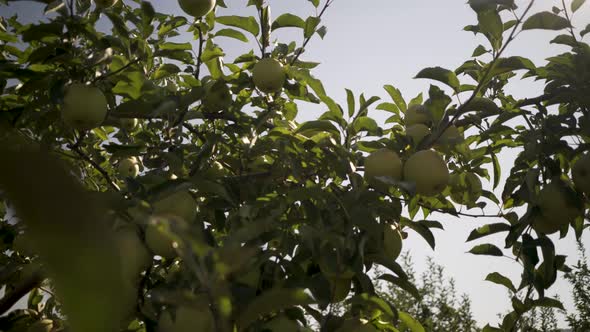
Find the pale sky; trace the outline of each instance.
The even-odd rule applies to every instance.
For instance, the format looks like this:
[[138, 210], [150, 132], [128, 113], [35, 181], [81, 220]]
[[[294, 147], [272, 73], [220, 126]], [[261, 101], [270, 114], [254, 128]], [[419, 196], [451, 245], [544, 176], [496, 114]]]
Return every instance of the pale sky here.
[[[424, 67], [440, 66], [453, 70], [470, 57], [474, 48], [484, 40], [462, 30], [465, 25], [476, 24], [475, 13], [465, 4], [466, 0], [367, 0], [363, 1], [335, 0], [324, 16], [322, 24], [327, 25], [328, 32], [324, 40], [316, 36], [308, 45], [304, 60], [322, 62], [312, 73], [322, 80], [329, 95], [344, 107], [346, 98], [344, 88], [349, 88], [358, 96], [362, 91], [367, 96], [377, 95], [386, 100], [388, 96], [381, 87], [390, 83], [400, 89], [407, 101], [421, 92], [427, 93], [431, 81], [411, 79]], [[508, 276], [517, 284], [521, 270], [519, 265], [505, 258], [496, 258], [466, 254], [476, 243], [492, 243], [503, 247], [505, 233], [470, 243], [463, 242], [473, 229], [484, 224], [499, 221], [492, 219], [458, 219], [436, 214], [436, 219], [442, 222], [446, 230], [436, 232], [437, 248], [435, 252], [417, 235], [410, 231], [410, 236], [404, 243], [404, 248], [410, 251], [416, 264], [417, 273], [421, 273], [425, 266], [425, 256], [431, 255], [446, 268], [447, 275], [455, 279], [458, 291], [467, 293], [472, 300], [474, 316], [479, 325], [498, 322], [497, 314], [510, 310], [510, 302], [504, 288], [483, 280], [487, 274], [496, 271]], [[562, 47], [548, 44], [555, 34], [547, 31], [526, 31], [509, 47], [505, 55], [520, 55], [530, 58], [537, 65], [542, 65], [545, 58], [568, 50]], [[269, 0], [274, 18], [288, 11], [305, 18], [316, 11], [307, 0]], [[540, 95], [542, 85], [529, 79], [515, 82], [509, 88], [518, 97]], [[226, 0], [231, 9], [218, 8], [217, 15], [255, 15], [253, 7], [245, 8], [246, 0]], [[557, 253], [569, 255], [568, 263], [573, 264], [577, 260], [574, 237], [571, 230], [568, 237], [558, 242]], [[216, 40], [230, 57], [247, 52], [247, 44], [226, 38]], [[572, 307], [571, 291], [566, 281], [559, 281], [548, 291], [548, 295], [558, 294], [568, 309]], [[25, 2], [13, 7], [20, 16], [36, 20], [42, 13], [40, 6]], [[277, 31], [272, 38], [287, 43], [294, 40], [301, 45], [302, 34], [300, 30], [288, 28]], [[314, 105], [300, 105], [299, 120], [316, 119], [325, 109]], [[576, 27], [581, 29], [590, 23], [590, 3], [586, 5], [573, 16]], [[158, 11], [182, 15], [176, 1], [151, 1]], [[538, 0], [531, 13], [561, 5], [561, 1]], [[515, 152], [501, 155], [504, 179], [512, 164]], [[381, 111], [371, 111], [370, 115], [383, 122], [388, 114]], [[589, 244], [590, 235], [586, 232], [583, 242]], [[517, 4], [523, 7], [529, 2], [516, 0]], [[190, 36], [180, 36], [188, 41]], [[562, 319], [560, 326], [566, 327]], [[6, 7], [0, 7], [5, 14]], [[479, 213], [475, 209], [469, 213]], [[495, 209], [487, 213], [497, 213]]]

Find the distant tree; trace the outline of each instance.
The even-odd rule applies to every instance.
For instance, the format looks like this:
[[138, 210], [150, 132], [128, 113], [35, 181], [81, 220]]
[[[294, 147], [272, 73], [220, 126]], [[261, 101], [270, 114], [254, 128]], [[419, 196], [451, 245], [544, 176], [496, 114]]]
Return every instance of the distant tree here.
[[[410, 293], [389, 283], [381, 284], [377, 292], [384, 298], [394, 303], [399, 311], [407, 313], [419, 321], [426, 330], [434, 332], [441, 331], [480, 331], [476, 324], [471, 309], [471, 301], [467, 294], [458, 294], [453, 277], [449, 278], [445, 275], [443, 266], [436, 263], [433, 258], [427, 257], [427, 269], [418, 277], [415, 271], [411, 255], [406, 252], [401, 256], [400, 264], [407, 274], [409, 281], [415, 285], [421, 301], [417, 301]], [[399, 327], [400, 331], [409, 331], [402, 322]]]
[[572, 286], [573, 297], [575, 309], [575, 313], [568, 314], [566, 319], [570, 327], [574, 332], [589, 331], [590, 329], [590, 270], [588, 266], [588, 259], [586, 255], [584, 245], [580, 242], [578, 242], [579, 259], [576, 265], [571, 269], [573, 270], [565, 275], [565, 276]]

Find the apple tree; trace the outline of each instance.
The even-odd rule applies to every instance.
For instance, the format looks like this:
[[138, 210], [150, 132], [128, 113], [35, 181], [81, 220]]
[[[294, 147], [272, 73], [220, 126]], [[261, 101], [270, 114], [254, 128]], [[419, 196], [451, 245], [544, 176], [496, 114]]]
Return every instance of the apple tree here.
[[[0, 164], [2, 264], [0, 282], [6, 289], [0, 301], [1, 331], [305, 331], [314, 326], [323, 331], [424, 331], [417, 320], [374, 291], [376, 279], [384, 280], [420, 300], [420, 295], [397, 260], [409, 231], [418, 233], [435, 249], [434, 229], [444, 229], [437, 215], [473, 216], [458, 207], [483, 209], [490, 203], [502, 208], [494, 223], [475, 229], [466, 241], [480, 240], [491, 234], [506, 233], [504, 249], [523, 266], [521, 280], [511, 280], [492, 270], [487, 279], [511, 290], [513, 309], [498, 327], [486, 326], [484, 331], [512, 331], [518, 318], [533, 308], [562, 306], [544, 292], [568, 266], [548, 234], [574, 232], [579, 239], [587, 226], [585, 216], [590, 190], [590, 158], [587, 154], [590, 125], [590, 47], [581, 39], [590, 29], [576, 30], [571, 20], [584, 1], [576, 0], [547, 11], [532, 13], [533, 0], [518, 5], [513, 0], [470, 0], [478, 21], [464, 29], [484, 37], [487, 43], [478, 47], [459, 68], [452, 70], [434, 66], [419, 71], [416, 78], [434, 81], [423, 94], [407, 100], [393, 84], [384, 86], [385, 97], [358, 95], [347, 89], [345, 104], [332, 100], [312, 70], [319, 64], [306, 58], [305, 47], [327, 35], [322, 20], [336, 0], [301, 0], [295, 5], [316, 8], [316, 14], [305, 18], [283, 12], [273, 17], [268, 1], [248, 0], [248, 12], [235, 16], [223, 0], [179, 0], [182, 16], [158, 12], [149, 1], [131, 0], [108, 1], [62, 0], [46, 2], [43, 22], [24, 22], [17, 16], [0, 18]], [[564, 32], [551, 41], [571, 49], [550, 59], [541, 67], [524, 57], [503, 55], [511, 42], [533, 28]], [[544, 94], [519, 100], [508, 93], [506, 85], [519, 82], [518, 74], [545, 82]], [[523, 149], [510, 171], [501, 169], [498, 154], [513, 147]], [[245, 42], [242, 54], [230, 59], [223, 50], [225, 37]], [[494, 243], [479, 243], [470, 252], [477, 255], [503, 256], [504, 252]], [[313, 104], [324, 111], [316, 120], [298, 122], [297, 112]], [[275, 41], [273, 31], [296, 28], [301, 34], [301, 41]], [[330, 305], [345, 301], [350, 309], [340, 316], [330, 312]], [[381, 125], [368, 112], [387, 112], [390, 117]], [[27, 294], [27, 309], [10, 309]], [[511, 173], [505, 183], [499, 183], [503, 171]], [[492, 188], [482, 186], [481, 178], [491, 181]], [[376, 275], [376, 265], [388, 271]], [[99, 28], [106, 21], [111, 30]]]

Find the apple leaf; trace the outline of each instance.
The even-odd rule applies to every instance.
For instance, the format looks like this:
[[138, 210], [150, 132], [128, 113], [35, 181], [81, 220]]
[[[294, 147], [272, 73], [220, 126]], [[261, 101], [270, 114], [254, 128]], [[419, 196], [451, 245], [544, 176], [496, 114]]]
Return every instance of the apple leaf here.
[[385, 274], [380, 276], [379, 275], [378, 279], [384, 280], [389, 282], [399, 287], [407, 292], [411, 295], [417, 300], [420, 301], [422, 297], [419, 291], [414, 284], [413, 284], [406, 279], [397, 277], [390, 274]]
[[571, 4], [571, 8], [572, 12], [576, 12], [585, 2], [587, 0], [573, 0]]
[[271, 29], [274, 30], [281, 28], [290, 27], [294, 27], [304, 29], [305, 27], [305, 21], [301, 18], [295, 15], [288, 13], [279, 16], [272, 24]]
[[247, 31], [256, 36], [259, 34], [259, 26], [255, 18], [251, 16], [247, 17], [237, 16], [234, 15], [230, 16], [219, 16], [214, 19], [220, 24], [224, 25], [236, 27]]
[[493, 273], [488, 274], [485, 280], [501, 285], [502, 285], [509, 289], [514, 293], [518, 292], [510, 279], [500, 274], [500, 273], [495, 272]]
[[537, 13], [528, 18], [524, 23], [522, 27], [523, 30], [539, 29], [552, 30], [561, 30], [569, 27], [571, 25], [567, 19], [550, 12], [545, 11], [543, 12]]
[[435, 80], [443, 83], [451, 87], [454, 91], [458, 91], [460, 87], [460, 83], [457, 77], [454, 72], [444, 68], [440, 67], [429, 67], [431, 68], [426, 68], [420, 71], [414, 78], [422, 78]]
[[491, 244], [481, 244], [483, 245], [478, 245], [472, 248], [469, 252], [470, 253], [476, 255], [481, 255], [498, 256], [500, 257], [504, 255], [503, 254], [501, 250], [496, 246]]
[[217, 37], [222, 36], [231, 38], [239, 40], [244, 42], [248, 42], [248, 38], [241, 32], [237, 30], [228, 28], [226, 29], [221, 29], [215, 33], [216, 38]]
[[468, 237], [466, 241], [467, 242], [480, 238], [493, 234], [501, 232], [509, 231], [512, 227], [510, 225], [503, 223], [493, 223], [495, 224], [490, 224], [482, 226], [472, 231]]

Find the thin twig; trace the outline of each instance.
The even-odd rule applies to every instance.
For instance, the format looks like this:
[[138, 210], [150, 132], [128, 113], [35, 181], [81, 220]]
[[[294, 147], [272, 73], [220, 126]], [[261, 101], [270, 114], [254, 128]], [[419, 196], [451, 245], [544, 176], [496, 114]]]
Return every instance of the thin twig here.
[[[297, 51], [297, 52], [292, 60], [290, 64], [293, 65], [298, 59], [304, 51], [305, 48], [315, 33], [311, 35], [305, 39], [301, 47]], [[324, 6], [320, 12], [316, 17], [319, 19], [321, 18], [327, 9], [335, 0], [327, 0]]]
[[82, 141], [82, 135], [75, 144], [69, 146], [71, 150], [75, 152], [84, 160], [94, 167], [103, 177], [110, 186], [116, 191], [120, 191], [120, 189], [117, 185], [111, 178], [107, 172], [98, 164], [94, 161], [86, 154], [81, 150], [80, 145]]
[[489, 64], [482, 78], [467, 101], [458, 107], [452, 118], [443, 127], [438, 129], [435, 133], [433, 133], [429, 139], [423, 141], [424, 144], [420, 144], [419, 148], [423, 149], [431, 146], [439, 139], [446, 129], [447, 129], [454, 123], [456, 119], [464, 113], [463, 111], [475, 98], [479, 93], [488, 79], [492, 71], [500, 57], [510, 43], [514, 40], [517, 30], [520, 26], [528, 12], [529, 12], [535, 1], [536, 0], [531, 0], [526, 8], [512, 29], [510, 34], [507, 40]]

